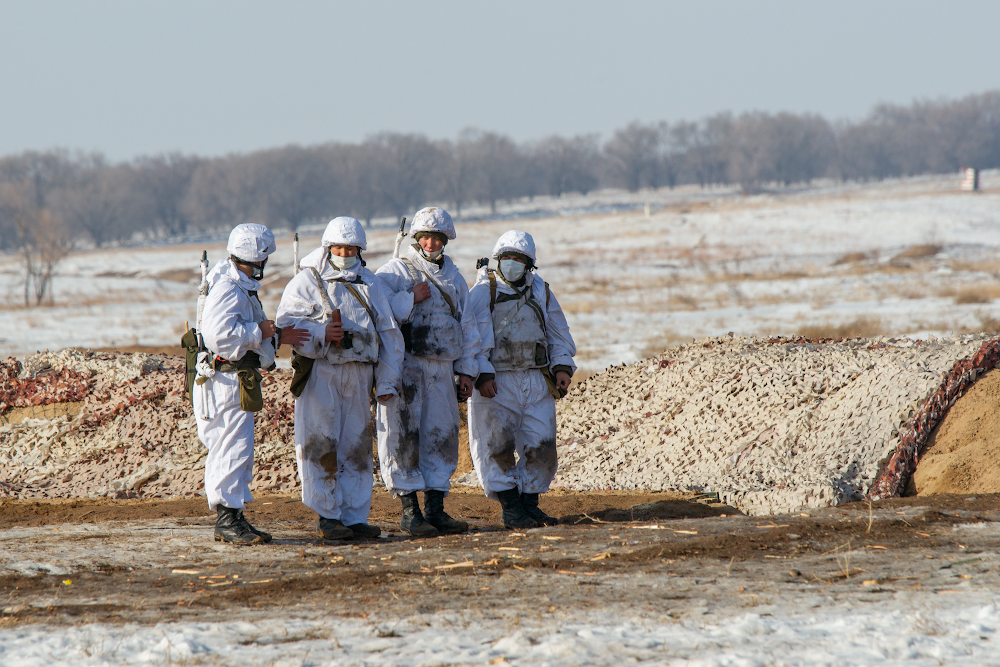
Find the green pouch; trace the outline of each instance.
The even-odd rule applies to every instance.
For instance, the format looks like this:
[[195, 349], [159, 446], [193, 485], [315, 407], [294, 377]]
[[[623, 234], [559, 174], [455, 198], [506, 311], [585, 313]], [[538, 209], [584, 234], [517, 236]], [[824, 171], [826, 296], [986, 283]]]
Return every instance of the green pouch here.
[[240, 403], [242, 411], [255, 412], [262, 410], [264, 406], [262, 394], [262, 376], [259, 370], [255, 368], [242, 368], [236, 371], [240, 386]]
[[197, 333], [195, 329], [191, 328], [181, 338], [181, 346], [185, 348], [186, 354], [186, 368], [184, 388], [184, 398], [188, 400], [192, 400], [192, 390], [197, 373], [196, 367], [199, 348]]
[[311, 358], [300, 355], [293, 350], [291, 357], [291, 363], [293, 370], [293, 375], [290, 385], [289, 390], [296, 398], [300, 397], [303, 392], [312, 370], [315, 360]]

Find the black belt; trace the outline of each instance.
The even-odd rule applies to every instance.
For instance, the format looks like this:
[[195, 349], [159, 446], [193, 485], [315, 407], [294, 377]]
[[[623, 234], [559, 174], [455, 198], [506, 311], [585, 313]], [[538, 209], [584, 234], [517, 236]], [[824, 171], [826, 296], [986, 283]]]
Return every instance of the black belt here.
[[236, 361], [232, 361], [224, 359], [216, 355], [212, 362], [212, 366], [216, 371], [225, 372], [235, 372], [242, 369], [261, 369], [261, 363], [259, 355], [255, 352], [249, 351], [240, 359]]

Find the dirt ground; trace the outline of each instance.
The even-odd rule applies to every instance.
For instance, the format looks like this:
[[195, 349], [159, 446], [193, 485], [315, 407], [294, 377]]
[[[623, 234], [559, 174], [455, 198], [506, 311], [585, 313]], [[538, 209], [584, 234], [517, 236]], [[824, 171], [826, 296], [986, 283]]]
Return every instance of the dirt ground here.
[[925, 450], [919, 461], [909, 492], [924, 495], [946, 493], [1000, 493], [1000, 410], [1000, 369], [993, 369], [977, 381], [964, 396], [955, 403], [938, 426], [932, 433]]
[[1000, 578], [994, 561], [1000, 542], [1000, 495], [912, 497], [766, 518], [747, 518], [731, 508], [676, 494], [598, 493], [547, 493], [542, 507], [563, 519], [562, 525], [519, 532], [501, 530], [498, 506], [474, 490], [458, 489], [447, 498], [447, 509], [473, 524], [467, 535], [412, 540], [398, 531], [398, 504], [383, 492], [375, 494], [371, 519], [384, 529], [380, 539], [328, 543], [315, 536], [315, 516], [292, 496], [261, 497], [247, 509], [250, 520], [276, 537], [270, 545], [239, 548], [212, 541], [213, 518], [202, 500], [144, 501], [2, 501], [0, 513], [0, 628], [40, 622], [59, 624], [184, 621], [251, 620], [279, 613], [296, 616], [335, 615], [383, 620], [472, 607], [502, 619], [615, 609], [646, 610], [652, 619], [676, 620], [689, 615], [726, 614], [750, 607], [764, 616], [790, 596], [863, 604], [917, 591], [932, 595], [996, 591]]

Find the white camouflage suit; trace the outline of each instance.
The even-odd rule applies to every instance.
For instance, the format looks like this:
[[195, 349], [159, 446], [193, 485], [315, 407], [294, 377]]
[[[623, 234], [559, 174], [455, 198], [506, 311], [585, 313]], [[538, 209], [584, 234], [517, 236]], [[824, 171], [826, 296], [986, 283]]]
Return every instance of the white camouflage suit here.
[[[460, 421], [454, 375], [463, 374], [473, 379], [479, 374], [475, 357], [479, 336], [474, 315], [469, 307], [469, 291], [467, 283], [452, 260], [442, 253], [442, 265], [426, 260], [416, 244], [407, 248], [402, 258], [390, 260], [375, 273], [384, 286], [396, 320], [410, 328], [410, 349], [405, 353], [402, 371], [402, 393], [378, 408], [377, 433], [381, 473], [388, 490], [396, 497], [415, 491], [437, 490], [447, 492], [458, 462]], [[411, 233], [434, 231], [455, 239], [454, 227], [449, 215], [440, 208], [422, 209], [414, 218]], [[417, 282], [430, 282], [430, 297], [415, 305], [412, 291]], [[451, 298], [451, 307], [444, 298], [441, 289]]]
[[[237, 372], [214, 371], [202, 361], [199, 365], [199, 379], [208, 378], [201, 383], [196, 382], [191, 391], [199, 438], [208, 450], [205, 469], [205, 491], [209, 506], [214, 510], [220, 504], [233, 509], [243, 509], [253, 499], [249, 487], [252, 477], [254, 434], [254, 414], [241, 409]], [[275, 353], [274, 338], [262, 340], [262, 332], [257, 323], [266, 319], [262, 305], [256, 295], [261, 283], [240, 272], [230, 259], [226, 258], [218, 262], [208, 274], [210, 288], [204, 305], [200, 333], [211, 356], [237, 362], [250, 350], [259, 354], [262, 368], [273, 366]], [[275, 249], [273, 234], [263, 225], [245, 224], [234, 228], [229, 241], [229, 254], [247, 261], [261, 262]]]
[[[367, 523], [372, 491], [372, 426], [370, 399], [374, 373], [375, 395], [398, 395], [403, 348], [403, 340], [377, 277], [359, 262], [349, 269], [338, 270], [329, 261], [329, 246], [335, 244], [353, 245], [366, 249], [364, 230], [354, 218], [335, 218], [323, 234], [323, 244], [300, 261], [301, 269], [285, 288], [277, 313], [277, 326], [305, 328], [311, 339], [296, 350], [299, 354], [316, 360], [303, 392], [295, 401], [295, 448], [304, 504], [324, 518], [341, 520], [345, 525]], [[325, 341], [328, 305], [311, 269], [318, 272], [333, 309], [339, 309], [344, 330], [352, 336], [351, 348]], [[346, 287], [349, 282], [376, 316], [374, 322], [361, 302]]]
[[[576, 369], [573, 359], [576, 349], [565, 317], [554, 294], [549, 291], [543, 279], [533, 271], [526, 273], [525, 287], [530, 287], [531, 305], [527, 301], [528, 289], [518, 292], [496, 273], [496, 304], [490, 313], [491, 287], [487, 269], [481, 269], [470, 293], [470, 302], [477, 319], [480, 341], [477, 357], [480, 374], [494, 374], [498, 393], [493, 399], [483, 397], [478, 390], [473, 393], [469, 405], [470, 450], [478, 478], [487, 496], [495, 501], [497, 492], [517, 488], [522, 493], [545, 493], [557, 470], [555, 402], [540, 368], [548, 365], [554, 375], [557, 368], [573, 374]], [[534, 242], [526, 232], [510, 231], [501, 236], [494, 250], [494, 258], [507, 251], [515, 251], [535, 259]]]

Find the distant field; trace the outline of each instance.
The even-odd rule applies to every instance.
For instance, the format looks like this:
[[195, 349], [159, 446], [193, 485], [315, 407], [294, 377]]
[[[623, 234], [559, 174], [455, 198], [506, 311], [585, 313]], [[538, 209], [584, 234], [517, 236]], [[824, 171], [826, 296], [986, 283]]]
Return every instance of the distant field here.
[[[448, 249], [472, 283], [476, 258], [488, 255], [498, 234], [517, 227], [535, 235], [541, 272], [566, 311], [579, 347], [578, 364], [589, 371], [647, 356], [677, 342], [730, 332], [740, 335], [803, 334], [813, 337], [892, 334], [922, 337], [1000, 328], [1000, 257], [1000, 172], [985, 172], [981, 194], [959, 193], [957, 176], [920, 177], [873, 184], [825, 184], [745, 197], [730, 189], [702, 190], [692, 187], [637, 193], [609, 192], [516, 202], [500, 208], [497, 219], [458, 224], [459, 237]], [[176, 343], [186, 321], [194, 318], [199, 251], [206, 248], [213, 263], [225, 254], [223, 237], [214, 242], [75, 253], [64, 261], [55, 284], [55, 306], [22, 307], [18, 256], [0, 256], [0, 355], [68, 347], [164, 346]], [[291, 273], [290, 235], [278, 233], [279, 251], [269, 265], [264, 294], [265, 306], [272, 312]], [[369, 235], [368, 265], [375, 269], [390, 256], [394, 234], [384, 223]], [[318, 243], [318, 229], [303, 234], [303, 254]]]

